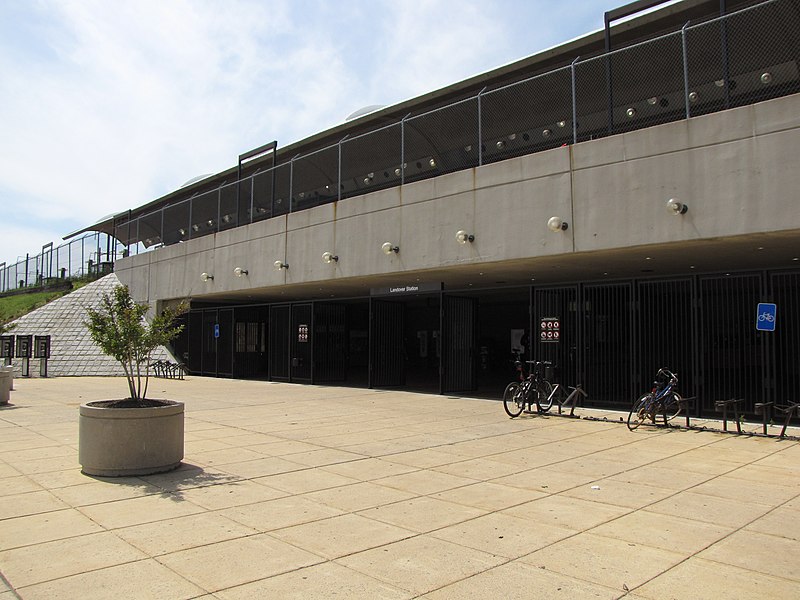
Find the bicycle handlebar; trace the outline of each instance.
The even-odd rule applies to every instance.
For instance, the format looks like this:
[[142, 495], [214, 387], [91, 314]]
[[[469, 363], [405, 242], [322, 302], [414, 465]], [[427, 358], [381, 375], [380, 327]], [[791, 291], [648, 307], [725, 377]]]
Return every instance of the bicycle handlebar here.
[[676, 383], [678, 382], [678, 378], [676, 373], [671, 372], [668, 368], [660, 368], [657, 374], [657, 378], [661, 375], [665, 376], [672, 381]]

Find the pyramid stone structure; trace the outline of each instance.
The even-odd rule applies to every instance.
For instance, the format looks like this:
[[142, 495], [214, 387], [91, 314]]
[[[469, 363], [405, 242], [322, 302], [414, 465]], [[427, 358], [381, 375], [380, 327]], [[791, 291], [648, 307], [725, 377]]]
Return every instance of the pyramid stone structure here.
[[[68, 376], [123, 376], [124, 372], [117, 361], [103, 353], [92, 339], [84, 323], [87, 318], [87, 308], [99, 308], [103, 293], [109, 293], [120, 283], [116, 275], [112, 273], [41, 307], [14, 321], [16, 326], [10, 334], [19, 335], [51, 335], [51, 356], [48, 362], [47, 375], [51, 377]], [[174, 360], [165, 348], [161, 347], [155, 350], [152, 356], [153, 360]], [[39, 377], [40, 359], [30, 358], [30, 376]], [[16, 377], [20, 375], [22, 367], [22, 359], [14, 358], [13, 363]]]

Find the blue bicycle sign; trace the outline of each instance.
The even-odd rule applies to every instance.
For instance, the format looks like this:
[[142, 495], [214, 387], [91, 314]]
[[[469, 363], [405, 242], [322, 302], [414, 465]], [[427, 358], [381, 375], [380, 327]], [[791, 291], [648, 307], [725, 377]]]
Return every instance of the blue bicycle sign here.
[[756, 330], [761, 331], [775, 331], [776, 317], [776, 304], [770, 303], [759, 303], [757, 308], [756, 319]]

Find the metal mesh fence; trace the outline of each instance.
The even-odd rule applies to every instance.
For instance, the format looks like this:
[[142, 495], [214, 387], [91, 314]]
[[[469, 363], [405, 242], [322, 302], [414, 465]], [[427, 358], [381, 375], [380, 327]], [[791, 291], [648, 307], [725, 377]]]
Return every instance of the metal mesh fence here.
[[341, 198], [353, 196], [389, 187], [400, 185], [404, 176], [402, 167], [403, 123], [397, 123], [341, 142]]
[[166, 245], [348, 197], [535, 152], [743, 105], [800, 91], [800, 11], [795, 0], [770, 0], [728, 15], [698, 24], [686, 24], [680, 30], [596, 57], [576, 58], [570, 65], [494, 89], [418, 115], [414, 115], [256, 173], [248, 177], [132, 220], [117, 222], [114, 236], [130, 252]]
[[13, 264], [0, 263], [0, 293], [29, 288], [37, 288], [57, 285], [60, 280], [100, 275], [111, 272], [114, 260], [125, 250], [114, 238], [103, 233], [91, 233], [56, 247], [51, 244], [45, 245], [39, 254], [21, 257]]

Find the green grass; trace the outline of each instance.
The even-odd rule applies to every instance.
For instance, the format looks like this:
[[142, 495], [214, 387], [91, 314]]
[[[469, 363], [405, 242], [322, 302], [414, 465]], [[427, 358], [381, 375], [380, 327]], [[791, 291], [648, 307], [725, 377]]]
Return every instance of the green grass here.
[[0, 325], [18, 318], [44, 305], [49, 302], [64, 295], [66, 291], [59, 291], [55, 292], [38, 292], [34, 293], [17, 295], [0, 298]]

